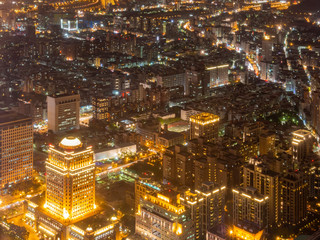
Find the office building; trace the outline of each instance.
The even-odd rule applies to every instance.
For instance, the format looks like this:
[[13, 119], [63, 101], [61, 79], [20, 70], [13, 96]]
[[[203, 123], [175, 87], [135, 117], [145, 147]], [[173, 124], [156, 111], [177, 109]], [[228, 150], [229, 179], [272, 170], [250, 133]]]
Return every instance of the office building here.
[[300, 163], [304, 160], [306, 159], [306, 158], [312, 151], [313, 144], [314, 140], [310, 132], [306, 130], [301, 129], [292, 133], [293, 137], [292, 142], [292, 150], [294, 169], [298, 169], [300, 167]]
[[57, 95], [53, 96], [47, 96], [47, 103], [48, 125], [48, 130], [52, 130], [54, 133], [66, 131], [74, 129], [79, 129], [80, 105], [80, 95]]
[[262, 61], [260, 64], [261, 67], [260, 76], [261, 79], [266, 81], [277, 82], [278, 78], [279, 70], [279, 64], [275, 62], [268, 62]]
[[64, 240], [70, 239], [75, 240], [81, 240], [104, 239], [109, 240], [118, 239], [119, 227], [119, 216], [111, 207], [100, 208], [96, 208], [95, 201], [95, 167], [94, 154], [91, 147], [84, 147], [78, 138], [68, 137], [63, 139], [57, 147], [49, 146], [49, 155], [46, 164], [46, 182], [47, 184], [45, 196], [41, 195], [37, 195], [27, 200], [27, 212], [25, 215], [26, 224], [31, 226], [41, 239]]
[[188, 121], [189, 122], [191, 116], [194, 115], [201, 113], [202, 112], [194, 109], [181, 109], [180, 114], [180, 118], [185, 121]]
[[190, 215], [190, 210], [181, 204], [180, 199], [180, 195], [171, 190], [151, 194], [147, 194], [142, 198], [140, 199], [140, 203], [138, 206], [138, 211], [136, 214], [135, 232], [146, 239], [158, 240], [167, 239], [183, 240], [188, 239], [195, 239], [194, 232], [193, 222]]
[[226, 186], [219, 186], [213, 183], [208, 182], [204, 184], [199, 188], [194, 191], [189, 190], [185, 192], [181, 198], [181, 203], [190, 209], [192, 219], [194, 223], [195, 233], [195, 239], [205, 239], [206, 233], [209, 230], [217, 226], [222, 224], [224, 220], [224, 210], [225, 202]]
[[58, 149], [50, 145], [48, 159], [46, 163], [46, 181], [47, 185], [46, 200], [45, 206], [55, 216], [66, 221], [73, 221], [83, 217], [93, 212], [95, 208], [95, 165], [94, 154], [91, 147], [84, 148], [79, 138], [67, 137], [60, 142]]
[[92, 96], [92, 107], [93, 119], [102, 120], [107, 120], [110, 118], [110, 114], [108, 111], [109, 108], [111, 104], [109, 99], [108, 98], [104, 98]]
[[281, 179], [281, 197], [282, 223], [290, 225], [296, 225], [306, 219], [307, 215], [307, 209], [308, 187], [308, 179], [303, 173], [295, 172], [291, 172]]
[[229, 84], [229, 74], [228, 76], [229, 65], [227, 64], [224, 65], [214, 66], [207, 67], [206, 69], [209, 73], [209, 87], [212, 88]]
[[29, 179], [32, 177], [33, 165], [33, 126], [31, 118], [14, 112], [0, 111], [0, 181], [0, 189], [5, 190], [2, 188], [10, 187], [11, 185], [21, 181]]
[[186, 82], [186, 76], [185, 72], [170, 73], [170, 72], [165, 71], [161, 73], [156, 77], [157, 85], [158, 85], [162, 87], [166, 87], [168, 88], [178, 86], [183, 86], [184, 88], [184, 92], [186, 95], [186, 87], [187, 89]]
[[281, 189], [280, 180], [280, 176], [277, 172], [272, 171], [266, 166], [260, 163], [256, 163], [254, 164], [248, 164], [243, 167], [243, 185], [246, 189], [246, 187], [251, 187], [256, 189], [258, 193], [268, 198], [268, 224], [272, 225], [274, 223], [278, 223], [280, 220], [280, 187]]
[[242, 223], [247, 223], [256, 227], [261, 230], [267, 227], [267, 205], [268, 197], [260, 194], [254, 188], [249, 187], [245, 188], [238, 188], [232, 190], [233, 194], [233, 222], [235, 226]]
[[202, 137], [207, 141], [211, 141], [216, 138], [218, 137], [219, 123], [219, 117], [216, 115], [210, 113], [206, 113], [204, 112], [199, 114], [193, 115], [190, 118], [190, 139], [194, 139], [197, 138]]

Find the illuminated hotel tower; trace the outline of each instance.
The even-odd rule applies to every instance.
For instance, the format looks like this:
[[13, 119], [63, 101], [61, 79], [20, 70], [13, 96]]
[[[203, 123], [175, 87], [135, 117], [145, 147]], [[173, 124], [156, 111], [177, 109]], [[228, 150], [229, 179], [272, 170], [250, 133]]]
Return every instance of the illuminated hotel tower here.
[[73, 221], [85, 217], [95, 209], [95, 170], [94, 153], [90, 147], [84, 148], [81, 142], [78, 138], [70, 137], [62, 139], [57, 150], [54, 146], [50, 145], [48, 159], [46, 163], [46, 180], [47, 186], [45, 207], [54, 215], [66, 221]]
[[199, 114], [193, 115], [190, 118], [190, 139], [194, 139], [196, 138], [203, 137], [206, 141], [210, 141], [218, 137], [219, 120], [219, 116], [210, 113], [206, 113], [204, 112]]

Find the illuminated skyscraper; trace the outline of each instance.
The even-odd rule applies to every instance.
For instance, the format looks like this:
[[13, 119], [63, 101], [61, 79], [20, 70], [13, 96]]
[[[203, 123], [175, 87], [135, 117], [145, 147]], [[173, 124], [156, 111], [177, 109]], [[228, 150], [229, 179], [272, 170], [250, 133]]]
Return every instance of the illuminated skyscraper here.
[[80, 107], [80, 95], [62, 95], [58, 96], [48, 96], [47, 99], [48, 123], [48, 129], [54, 132], [59, 132], [66, 131], [74, 129], [79, 129]]
[[269, 169], [265, 165], [261, 164], [248, 164], [243, 167], [243, 187], [251, 187], [256, 188], [258, 193], [264, 196], [269, 198], [268, 201], [268, 224], [278, 223], [280, 220], [280, 178], [279, 174]]
[[66, 221], [72, 221], [84, 217], [93, 212], [95, 208], [95, 167], [94, 154], [91, 147], [84, 148], [81, 142], [78, 138], [70, 137], [62, 139], [57, 150], [54, 146], [50, 146], [48, 159], [46, 163], [46, 178], [47, 186], [45, 207], [54, 215]]
[[260, 230], [267, 227], [267, 206], [268, 196], [265, 197], [257, 192], [256, 193], [256, 189], [249, 187], [245, 188], [233, 189], [233, 219], [234, 225], [242, 224], [245, 223], [249, 225], [252, 225], [256, 227]]
[[23, 180], [28, 179], [32, 177], [33, 161], [33, 130], [32, 119], [26, 116], [12, 112], [8, 112], [0, 111], [0, 185], [0, 189]]
[[216, 115], [209, 113], [204, 113], [204, 112], [199, 114], [193, 115], [190, 118], [190, 139], [194, 139], [197, 138], [202, 137], [207, 141], [211, 141], [216, 138], [218, 137], [219, 121], [219, 117]]
[[302, 221], [306, 219], [307, 215], [307, 209], [308, 187], [308, 180], [306, 176], [302, 173], [294, 172], [296, 173], [290, 173], [286, 175], [286, 176], [282, 178], [281, 195], [282, 222], [283, 224], [294, 225], [298, 224]]
[[193, 191], [188, 190], [184, 193], [182, 198], [180, 198], [183, 205], [190, 209], [192, 219], [194, 223], [195, 231], [195, 239], [205, 239], [206, 231], [211, 229], [223, 223], [224, 217], [225, 198], [226, 190], [225, 186], [220, 187], [213, 183], [208, 182], [203, 184], [200, 188]]
[[165, 192], [149, 194], [147, 193], [144, 197], [140, 199], [140, 203], [138, 207], [138, 211], [136, 214], [136, 226], [135, 224], [136, 233], [145, 238], [146, 239], [158, 240], [167, 239], [183, 240], [188, 239], [192, 240], [195, 239], [193, 224], [190, 214], [190, 210], [188, 209], [180, 203], [180, 195], [172, 191], [165, 191]]
[[57, 148], [50, 145], [48, 159], [46, 163], [46, 177], [47, 187], [45, 199], [43, 199], [43, 195], [36, 196], [27, 200], [28, 204], [26, 217], [26, 223], [31, 225], [41, 239], [66, 240], [87, 240], [118, 239], [119, 235], [118, 214], [109, 207], [105, 208], [96, 209], [95, 202], [95, 167], [94, 154], [91, 147], [84, 148], [79, 138], [67, 137], [62, 140]]
[[291, 133], [293, 134], [292, 145], [293, 164], [295, 169], [299, 168], [299, 164], [312, 152], [313, 142], [314, 140], [310, 132], [306, 130], [301, 129]]

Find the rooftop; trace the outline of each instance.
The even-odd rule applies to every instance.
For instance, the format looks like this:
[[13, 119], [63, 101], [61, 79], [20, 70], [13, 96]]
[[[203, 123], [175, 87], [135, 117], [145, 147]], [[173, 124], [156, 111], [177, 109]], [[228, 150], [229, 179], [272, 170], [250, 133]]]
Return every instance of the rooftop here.
[[77, 138], [73, 137], [69, 136], [71, 137], [66, 137], [60, 142], [59, 146], [65, 149], [75, 149], [81, 147], [82, 145], [81, 141]]
[[10, 122], [22, 120], [28, 119], [31, 120], [31, 118], [27, 116], [17, 113], [13, 111], [6, 111], [0, 110], [0, 124], [8, 123]]
[[159, 135], [159, 137], [163, 138], [168, 140], [180, 137], [182, 137], [184, 136], [180, 133], [168, 131], [164, 133]]
[[91, 227], [93, 231], [97, 231], [97, 230], [107, 226], [113, 223], [115, 220], [112, 219], [116, 217], [116, 212], [111, 209], [113, 208], [109, 207], [105, 207], [103, 211], [92, 216], [86, 218], [78, 222], [74, 223], [75, 226], [85, 231], [88, 227]]
[[190, 116], [190, 121], [193, 122], [203, 124], [207, 124], [212, 123], [218, 121], [219, 121], [219, 116], [209, 113], [204, 112], [194, 115]]

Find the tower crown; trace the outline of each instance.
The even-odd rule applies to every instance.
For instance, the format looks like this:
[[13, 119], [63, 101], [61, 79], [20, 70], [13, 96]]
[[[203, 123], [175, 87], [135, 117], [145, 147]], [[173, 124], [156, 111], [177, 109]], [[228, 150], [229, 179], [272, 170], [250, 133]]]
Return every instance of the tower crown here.
[[64, 149], [71, 150], [82, 147], [82, 143], [78, 138], [72, 137], [67, 137], [63, 139], [59, 144], [60, 147]]

